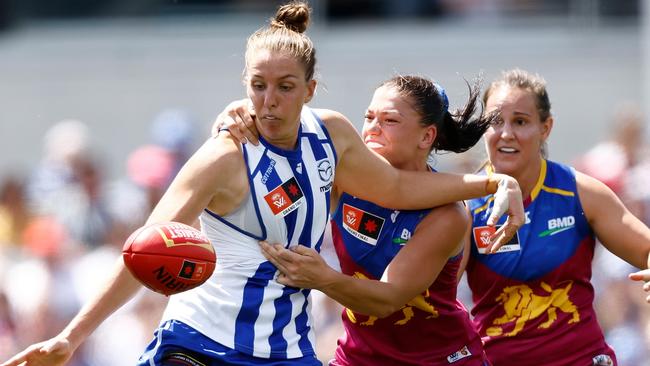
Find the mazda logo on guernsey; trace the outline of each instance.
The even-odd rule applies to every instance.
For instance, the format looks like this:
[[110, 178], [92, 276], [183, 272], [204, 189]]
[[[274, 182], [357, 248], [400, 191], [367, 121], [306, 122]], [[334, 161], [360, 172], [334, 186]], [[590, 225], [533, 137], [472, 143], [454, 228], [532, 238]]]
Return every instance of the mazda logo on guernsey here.
[[323, 160], [322, 160], [317, 164], [320, 179], [324, 182], [329, 182], [331, 179], [333, 174], [333, 170], [330, 161], [327, 159]]

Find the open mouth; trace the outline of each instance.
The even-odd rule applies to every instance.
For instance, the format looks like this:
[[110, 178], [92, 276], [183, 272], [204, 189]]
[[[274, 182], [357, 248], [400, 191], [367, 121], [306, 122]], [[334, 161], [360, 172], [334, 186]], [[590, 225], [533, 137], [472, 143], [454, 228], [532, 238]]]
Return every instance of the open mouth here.
[[273, 115], [263, 115], [261, 118], [261, 119], [271, 121], [276, 121], [280, 119]]
[[367, 147], [372, 148], [380, 148], [384, 145], [374, 140], [366, 140], [365, 143]]
[[517, 149], [510, 147], [501, 147], [496, 150], [502, 153], [511, 154], [517, 153], [518, 151]]

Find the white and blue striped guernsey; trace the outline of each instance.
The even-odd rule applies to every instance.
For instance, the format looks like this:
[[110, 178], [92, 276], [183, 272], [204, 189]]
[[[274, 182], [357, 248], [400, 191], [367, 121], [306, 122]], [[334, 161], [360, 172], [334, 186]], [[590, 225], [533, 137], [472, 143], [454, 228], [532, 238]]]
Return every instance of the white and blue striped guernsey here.
[[321, 121], [310, 108], [303, 107], [296, 150], [286, 151], [273, 146], [261, 138], [258, 146], [243, 144], [243, 151], [248, 170], [251, 187], [249, 195], [238, 209], [222, 218], [206, 209], [200, 217], [201, 227], [212, 243], [217, 254], [217, 263], [214, 273], [206, 283], [195, 289], [172, 296], [163, 318], [163, 322], [170, 319], [180, 320], [222, 345], [256, 357], [280, 359], [301, 357], [314, 354], [314, 337], [310, 313], [309, 290], [286, 287], [275, 281], [276, 268], [262, 256], [258, 241], [265, 240], [271, 243], [283, 243], [287, 246], [304, 245], [319, 250], [329, 216], [330, 196], [336, 162], [336, 156], [332, 142]]

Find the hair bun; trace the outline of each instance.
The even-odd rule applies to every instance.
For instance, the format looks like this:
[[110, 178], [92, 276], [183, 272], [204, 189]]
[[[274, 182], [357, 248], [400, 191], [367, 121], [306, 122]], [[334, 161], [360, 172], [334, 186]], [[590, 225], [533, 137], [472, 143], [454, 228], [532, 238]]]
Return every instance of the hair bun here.
[[293, 2], [281, 6], [276, 13], [275, 18], [271, 20], [271, 26], [278, 27], [283, 27], [299, 33], [304, 33], [309, 25], [310, 15], [310, 9], [306, 3], [301, 1], [291, 1]]

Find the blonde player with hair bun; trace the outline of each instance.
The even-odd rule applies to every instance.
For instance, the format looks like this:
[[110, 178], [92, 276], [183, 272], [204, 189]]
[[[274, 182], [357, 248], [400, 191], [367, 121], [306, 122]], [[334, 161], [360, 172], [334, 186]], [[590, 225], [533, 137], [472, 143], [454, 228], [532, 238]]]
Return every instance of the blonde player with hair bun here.
[[[276, 280], [276, 268], [262, 254], [258, 241], [267, 240], [291, 247], [299, 243], [319, 250], [329, 214], [331, 186], [335, 185], [356, 196], [389, 206], [411, 209], [426, 208], [496, 192], [501, 213], [509, 212], [509, 222], [494, 237], [496, 246], [513, 234], [524, 220], [517, 182], [505, 175], [486, 177], [397, 170], [367, 149], [348, 120], [336, 111], [311, 109], [304, 105], [312, 99], [316, 85], [313, 78], [316, 59], [313, 44], [305, 34], [310, 15], [308, 6], [301, 2], [292, 2], [279, 8], [272, 22], [249, 37], [246, 52], [245, 82], [247, 93], [257, 112], [256, 126], [260, 133], [260, 146], [240, 145], [228, 133], [206, 141], [181, 169], [153, 211], [146, 223], [173, 221], [192, 225], [199, 217], [201, 228], [215, 248], [218, 259], [214, 274], [201, 286], [171, 297], [153, 340], [139, 360], [140, 365], [321, 365], [314, 354], [314, 338], [310, 311], [309, 290], [284, 286]], [[119, 259], [113, 276], [60, 334], [49, 340], [30, 346], [1, 366], [64, 365], [89, 334], [112, 313], [132, 298], [141, 286]]]

